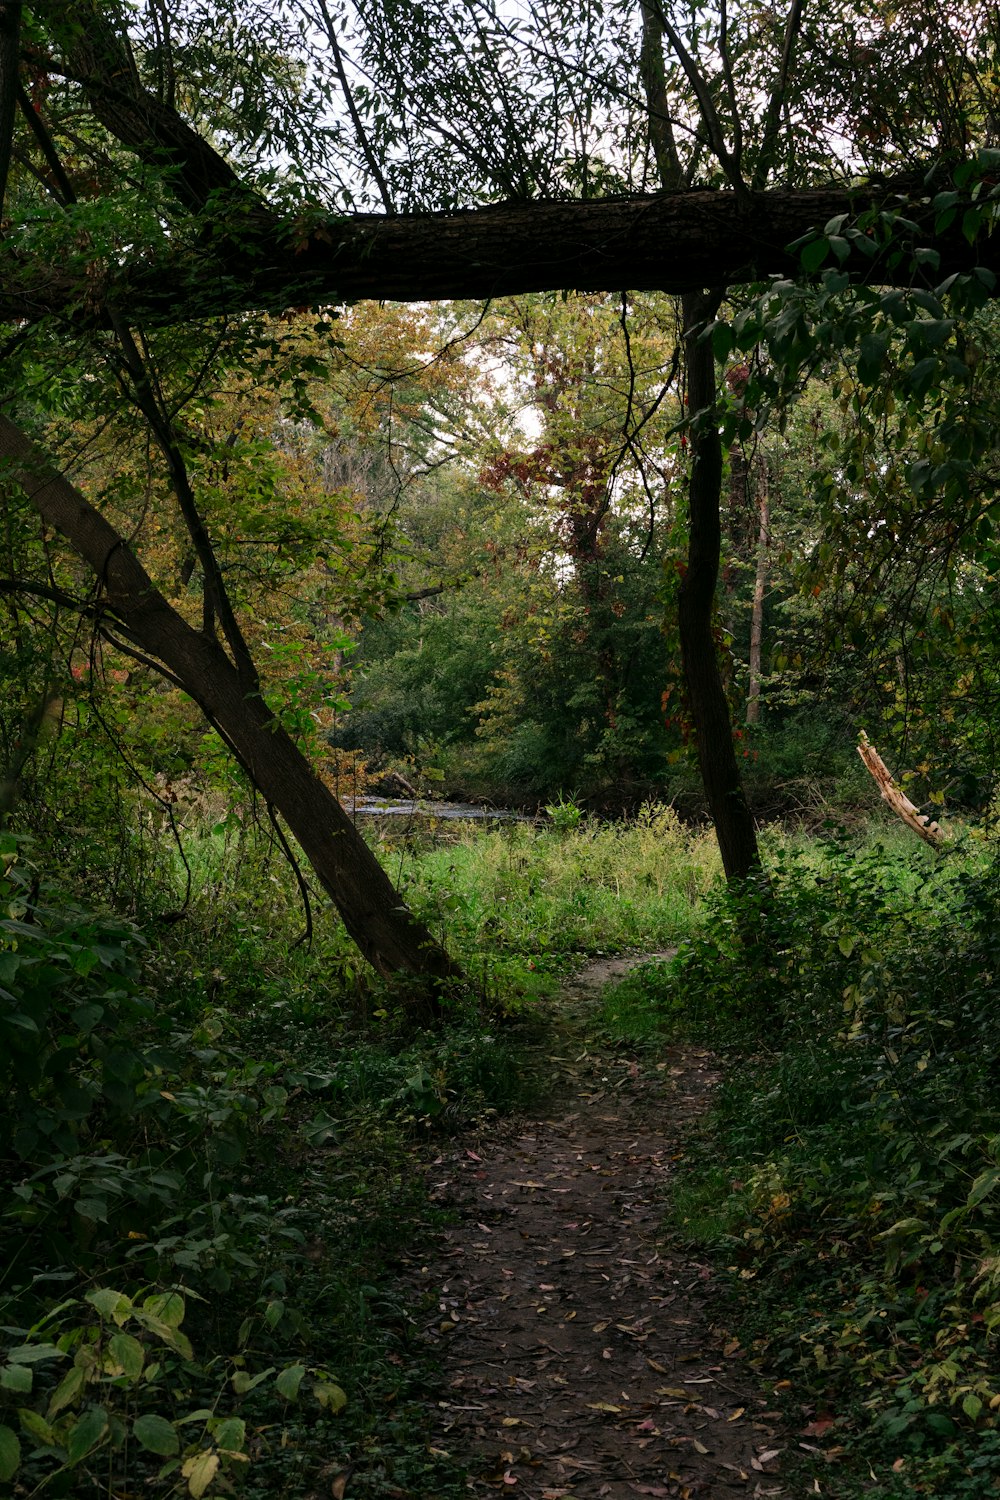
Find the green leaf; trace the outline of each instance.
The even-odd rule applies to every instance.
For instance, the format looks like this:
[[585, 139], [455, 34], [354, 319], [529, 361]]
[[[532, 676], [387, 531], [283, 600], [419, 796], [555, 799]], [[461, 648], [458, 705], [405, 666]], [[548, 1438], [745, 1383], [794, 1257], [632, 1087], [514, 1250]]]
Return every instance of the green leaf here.
[[974, 243], [984, 222], [984, 215], [982, 209], [971, 207], [965, 210], [962, 221], [962, 233], [970, 245]]
[[77, 1366], [70, 1370], [58, 1385], [53, 1393], [48, 1406], [47, 1415], [49, 1420], [55, 1417], [59, 1411], [72, 1404], [84, 1387], [86, 1382], [86, 1370], [81, 1366]]
[[132, 1311], [132, 1300], [125, 1294], [106, 1288], [98, 1288], [86, 1294], [86, 1300], [98, 1311], [102, 1318], [113, 1321], [121, 1328]]
[[107, 1204], [105, 1200], [93, 1197], [86, 1197], [78, 1200], [74, 1205], [75, 1210], [81, 1217], [94, 1222], [106, 1222], [108, 1215]]
[[144, 1414], [136, 1419], [133, 1424], [133, 1433], [137, 1441], [148, 1451], [164, 1457], [172, 1457], [180, 1451], [180, 1440], [173, 1424], [164, 1417], [154, 1414]]
[[728, 358], [734, 347], [734, 339], [732, 330], [726, 322], [720, 320], [713, 325], [711, 337], [714, 357], [717, 362], [722, 363]]
[[62, 1359], [67, 1357], [65, 1353], [54, 1345], [48, 1344], [29, 1345], [15, 1347], [8, 1351], [7, 1358], [10, 1363], [17, 1364], [29, 1364], [55, 1358]]
[[185, 1300], [178, 1292], [168, 1292], [147, 1297], [143, 1304], [144, 1310], [171, 1328], [177, 1329], [183, 1321], [185, 1314]]
[[320, 1405], [335, 1415], [346, 1407], [348, 1400], [347, 1395], [340, 1386], [333, 1382], [321, 1380], [315, 1383], [313, 1387], [313, 1394]]
[[888, 348], [889, 340], [889, 333], [868, 333], [863, 336], [860, 342], [860, 352], [858, 370], [859, 381], [867, 385], [875, 385], [879, 379]]
[[9, 1364], [0, 1371], [0, 1387], [18, 1393], [30, 1393], [33, 1383], [33, 1375], [31, 1369], [23, 1364]]
[[874, 1237], [879, 1240], [909, 1238], [926, 1228], [926, 1221], [915, 1217], [908, 1217], [898, 1221]]
[[141, 1374], [145, 1360], [145, 1353], [139, 1340], [130, 1334], [119, 1333], [112, 1336], [108, 1346], [111, 1356], [130, 1379], [138, 1379]]
[[233, 1388], [237, 1395], [242, 1395], [253, 1389], [275, 1372], [275, 1367], [272, 1366], [252, 1377], [247, 1370], [236, 1370], [232, 1377]]
[[98, 1445], [108, 1430], [108, 1414], [102, 1407], [92, 1407], [80, 1416], [71, 1430], [66, 1445], [68, 1464], [73, 1465], [78, 1463]]
[[244, 1420], [238, 1417], [229, 1417], [221, 1421], [213, 1433], [213, 1437], [218, 1447], [228, 1452], [242, 1452], [245, 1443], [246, 1425]]
[[1000, 1167], [993, 1166], [987, 1169], [976, 1178], [966, 1200], [966, 1207], [971, 1208], [978, 1204], [995, 1189], [1000, 1181]]
[[19, 1439], [12, 1429], [4, 1425], [0, 1425], [0, 1482], [7, 1482], [13, 1477], [20, 1463], [21, 1455], [21, 1448]]
[[18, 1408], [18, 1417], [23, 1429], [43, 1445], [51, 1447], [56, 1446], [57, 1439], [54, 1431], [50, 1424], [40, 1414], [29, 1408]]
[[919, 399], [926, 394], [938, 373], [939, 369], [939, 362], [936, 356], [931, 355], [917, 362], [909, 372], [906, 378], [907, 386]]
[[38, 1026], [31, 1017], [20, 1013], [8, 1013], [0, 1018], [7, 1025], [36, 1034], [38, 1033]]
[[306, 1372], [306, 1367], [298, 1364], [286, 1368], [277, 1374], [276, 1385], [279, 1392], [286, 1400], [292, 1401], [297, 1398], [300, 1386]]
[[800, 258], [803, 268], [807, 273], [811, 274], [818, 270], [828, 256], [830, 249], [830, 241], [824, 236], [811, 241], [802, 248]]
[[983, 1402], [979, 1397], [972, 1393], [967, 1393], [963, 1399], [962, 1404], [962, 1408], [964, 1413], [970, 1420], [974, 1421], [979, 1417], [983, 1410]]
[[940, 348], [955, 330], [955, 319], [918, 319], [909, 325], [908, 333], [915, 347]]
[[189, 1340], [180, 1330], [165, 1323], [158, 1317], [153, 1315], [144, 1308], [134, 1310], [133, 1315], [136, 1321], [164, 1343], [179, 1352], [185, 1360], [193, 1360], [193, 1351]]

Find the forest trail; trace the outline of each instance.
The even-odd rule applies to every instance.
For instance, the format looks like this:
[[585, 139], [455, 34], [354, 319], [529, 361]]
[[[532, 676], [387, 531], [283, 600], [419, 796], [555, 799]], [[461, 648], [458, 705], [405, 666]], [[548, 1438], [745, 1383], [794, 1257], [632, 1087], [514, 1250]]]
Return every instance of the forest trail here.
[[666, 1240], [661, 1230], [665, 1191], [692, 1122], [702, 1113], [718, 1075], [710, 1053], [675, 1047], [652, 1069], [588, 1043], [588, 1015], [600, 988], [640, 959], [610, 959], [591, 964], [565, 986], [559, 1057], [544, 1056], [555, 1085], [538, 1118], [519, 1121], [514, 1132], [454, 1144], [430, 1167], [431, 1194], [458, 1214], [433, 1259], [419, 1269], [419, 1281], [434, 1310], [424, 1325], [445, 1370], [434, 1443], [474, 1466], [473, 1496], [504, 1493], [527, 1500], [631, 1500], [637, 1496], [698, 1500], [788, 1496], [776, 1472], [782, 1445], [779, 1413], [769, 1411], [732, 1341], [711, 1323], [711, 1271]]

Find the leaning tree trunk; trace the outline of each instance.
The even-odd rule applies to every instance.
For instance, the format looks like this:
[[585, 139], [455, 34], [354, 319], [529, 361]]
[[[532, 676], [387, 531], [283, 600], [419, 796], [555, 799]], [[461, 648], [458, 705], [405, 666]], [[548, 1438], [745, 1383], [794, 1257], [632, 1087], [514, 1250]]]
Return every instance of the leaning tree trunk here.
[[720, 509], [723, 477], [723, 449], [718, 424], [715, 364], [711, 342], [699, 336], [704, 324], [718, 310], [719, 294], [687, 294], [683, 299], [685, 354], [690, 425], [689, 534], [687, 568], [681, 581], [678, 602], [679, 632], [688, 703], [695, 729], [699, 763], [709, 809], [713, 818], [727, 881], [746, 879], [760, 862], [754, 822], [745, 795], [736, 758], [730, 713], [719, 665], [713, 622], [721, 549]]
[[126, 541], [70, 481], [51, 467], [37, 447], [8, 419], [0, 414], [0, 456], [43, 520], [60, 532], [97, 575], [101, 589], [96, 611], [112, 642], [116, 634], [156, 664], [197, 703], [222, 736], [261, 794], [283, 817], [343, 919], [347, 931], [371, 965], [384, 977], [401, 972], [435, 982], [459, 977], [461, 972], [424, 926], [413, 917], [338, 801], [321, 781], [259, 693], [249, 693], [216, 638], [192, 628], [157, 589]]

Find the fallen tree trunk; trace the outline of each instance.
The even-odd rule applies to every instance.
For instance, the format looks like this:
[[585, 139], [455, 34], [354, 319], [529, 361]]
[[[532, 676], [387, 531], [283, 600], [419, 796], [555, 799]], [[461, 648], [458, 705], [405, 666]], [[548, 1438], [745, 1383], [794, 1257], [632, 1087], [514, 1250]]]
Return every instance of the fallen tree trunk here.
[[[118, 262], [90, 263], [82, 282], [79, 270], [8, 262], [0, 297], [0, 319], [20, 319], [84, 306], [92, 317], [105, 302], [127, 309], [130, 321], [171, 321], [237, 311], [373, 299], [385, 300], [480, 299], [560, 288], [591, 291], [650, 290], [679, 293], [803, 274], [801, 262], [788, 246], [837, 215], [854, 215], [874, 206], [902, 207], [912, 226], [891, 247], [932, 246], [940, 257], [939, 278], [981, 265], [1000, 274], [1000, 236], [980, 237], [971, 245], [958, 227], [938, 233], [928, 201], [894, 198], [890, 184], [749, 193], [742, 201], [729, 191], [674, 191], [616, 199], [501, 203], [463, 211], [391, 215], [357, 214], [297, 226], [261, 205], [234, 204], [228, 221], [221, 206], [201, 242], [135, 262], [125, 270]], [[909, 284], [913, 277], [909, 255], [871, 257], [852, 247], [838, 270], [877, 285]]]

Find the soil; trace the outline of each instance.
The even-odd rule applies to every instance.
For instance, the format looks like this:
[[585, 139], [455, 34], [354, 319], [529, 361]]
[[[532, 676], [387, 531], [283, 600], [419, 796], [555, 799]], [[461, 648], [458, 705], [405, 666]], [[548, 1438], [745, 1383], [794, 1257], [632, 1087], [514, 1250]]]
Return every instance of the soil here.
[[529, 1500], [631, 1500], [637, 1496], [706, 1500], [788, 1496], [778, 1472], [784, 1442], [778, 1413], [772, 1412], [736, 1342], [720, 1327], [712, 1272], [663, 1231], [664, 1209], [672, 1174], [693, 1124], [703, 1112], [720, 1073], [711, 1054], [693, 1048], [672, 1048], [653, 1066], [588, 1044], [588, 1014], [601, 987], [641, 959], [610, 959], [591, 964], [567, 986], [556, 1055], [541, 1058], [554, 1087], [541, 1115], [508, 1133], [455, 1142], [431, 1167], [431, 1194], [457, 1214], [430, 1262], [412, 1270], [433, 1310], [425, 1329], [445, 1369], [435, 1445], [471, 1465], [470, 1495], [503, 1493]]

